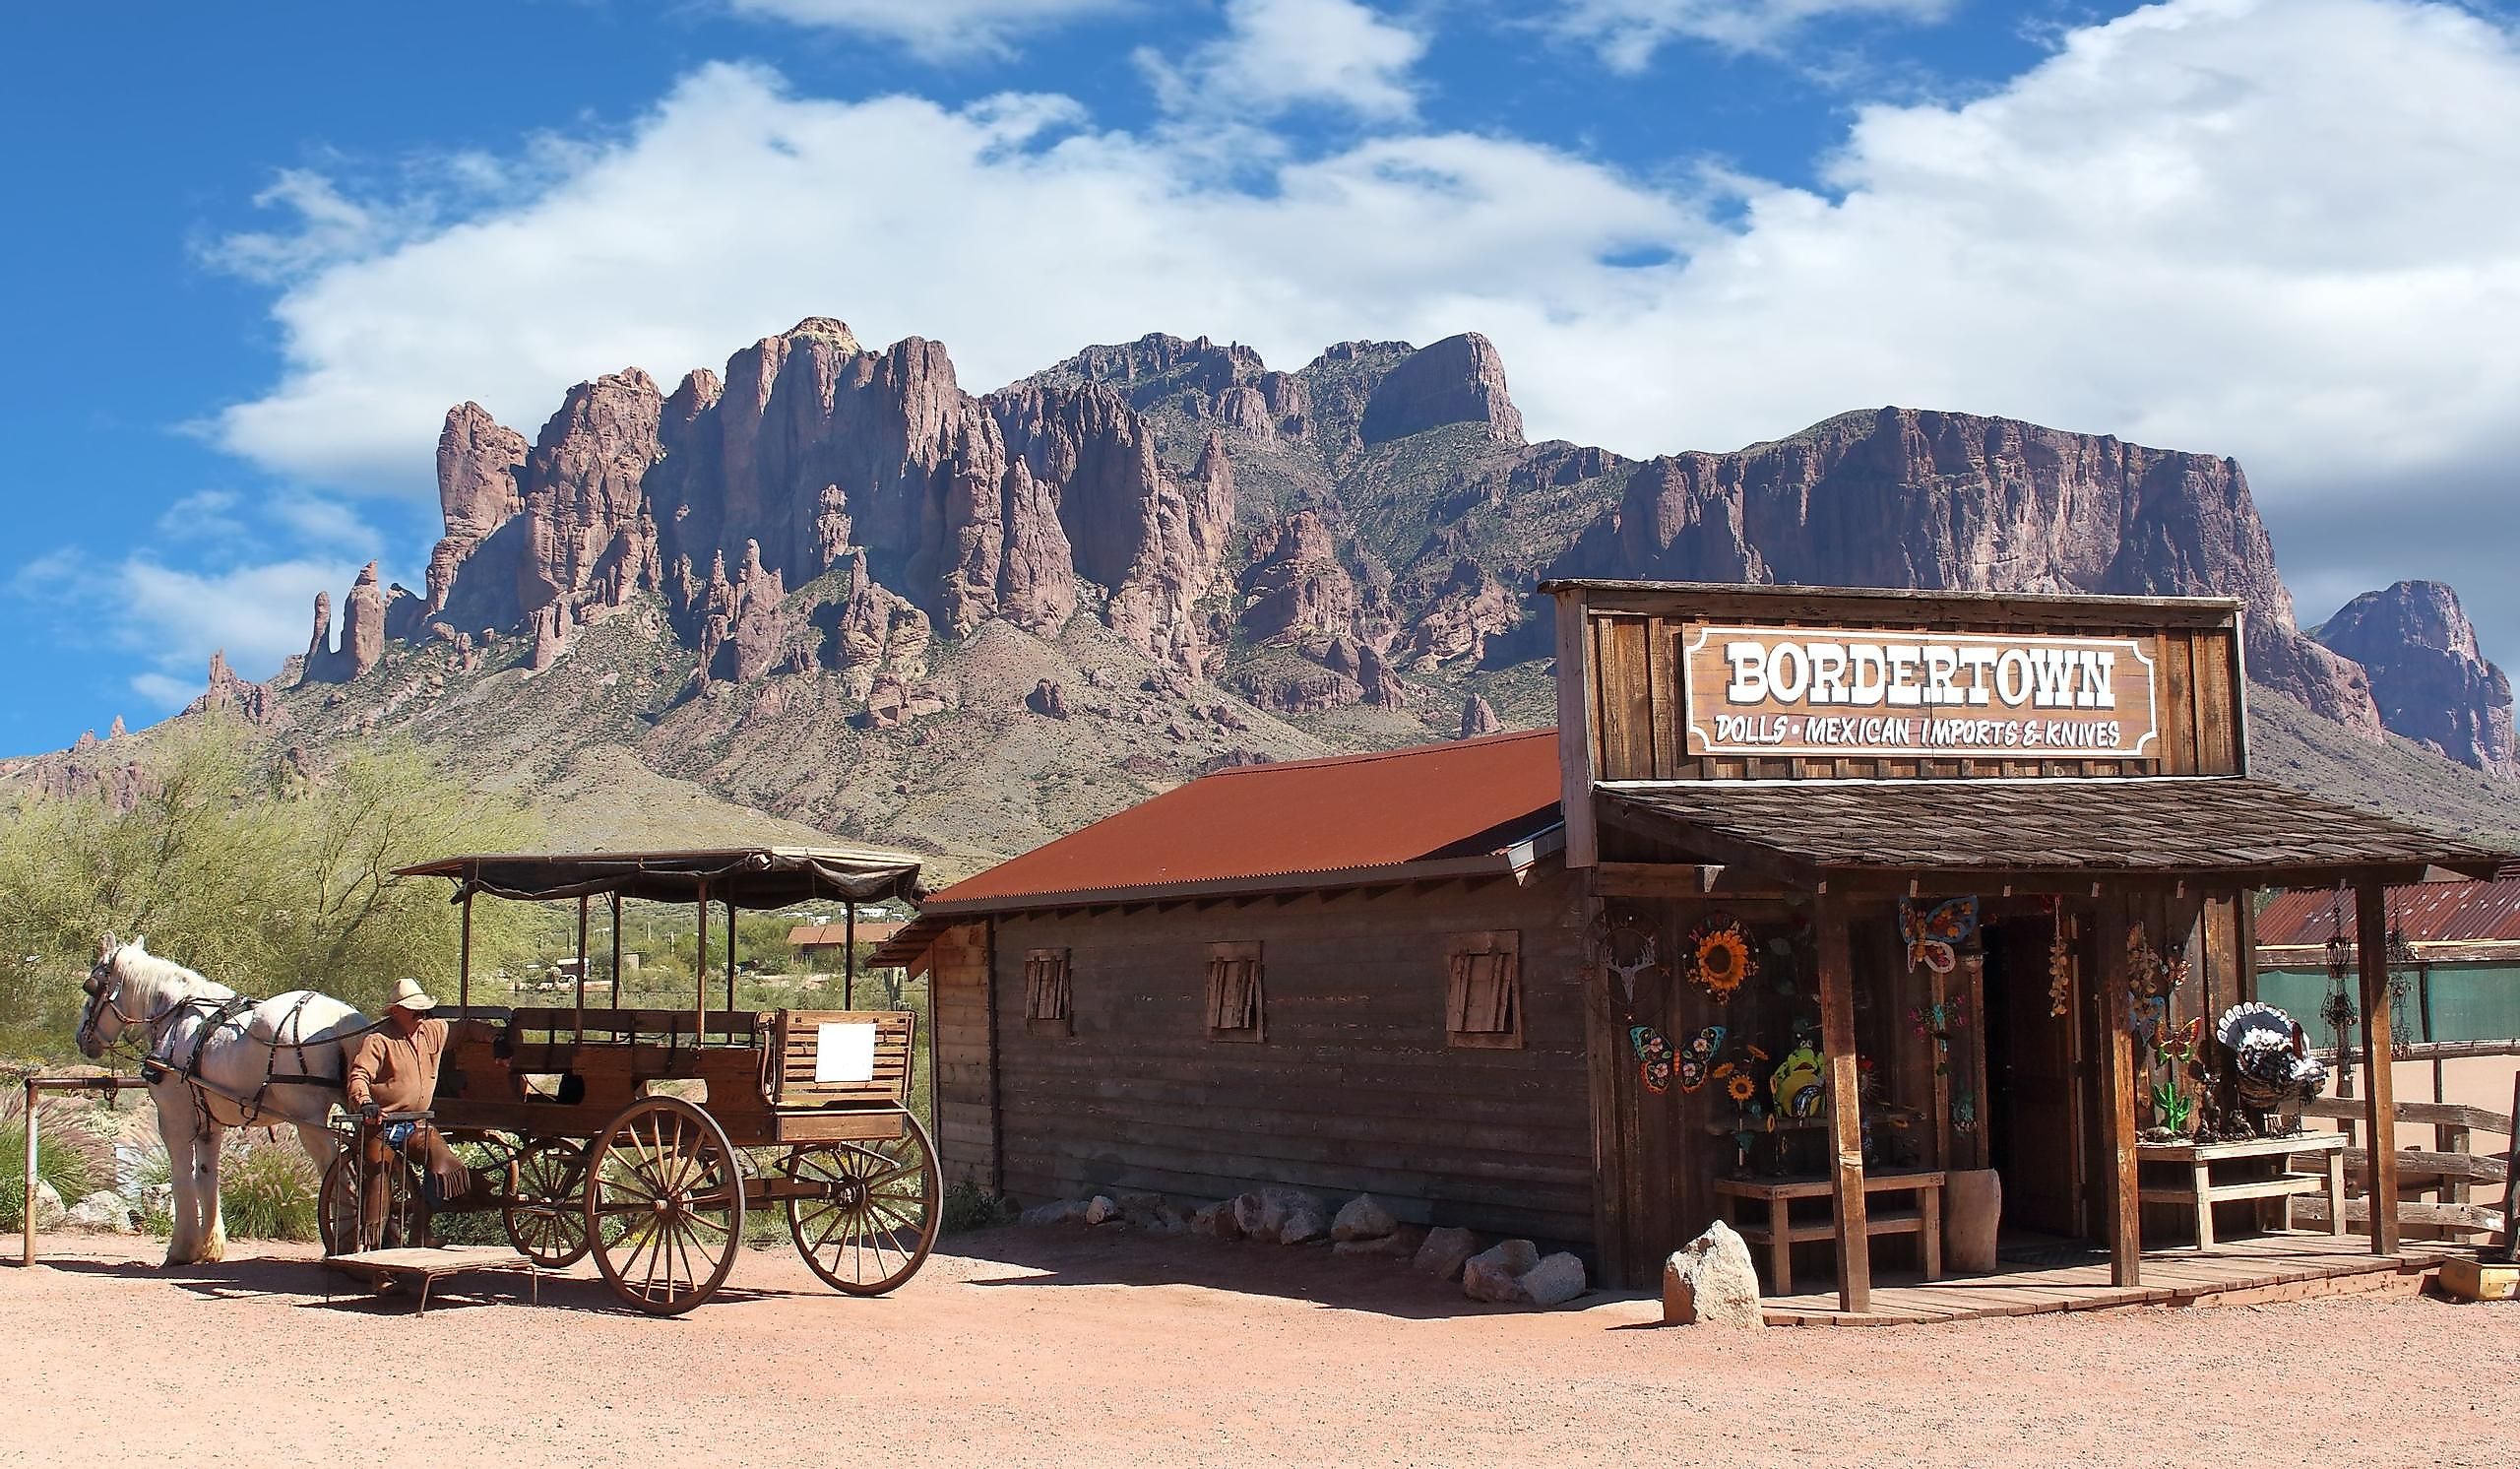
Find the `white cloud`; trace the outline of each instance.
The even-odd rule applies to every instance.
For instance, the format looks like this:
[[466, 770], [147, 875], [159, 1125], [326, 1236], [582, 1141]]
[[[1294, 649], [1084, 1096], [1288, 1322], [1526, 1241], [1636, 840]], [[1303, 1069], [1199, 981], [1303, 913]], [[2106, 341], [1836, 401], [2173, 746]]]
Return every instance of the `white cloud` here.
[[1075, 19], [1132, 8], [1139, 0], [725, 0], [734, 12], [810, 27], [834, 29], [899, 42], [922, 58], [948, 60], [1006, 53], [1017, 38]]
[[1943, 19], [1954, 7], [1955, 0], [1560, 0], [1557, 29], [1597, 47], [1614, 69], [1633, 73], [1645, 69], [1661, 47], [1675, 40], [1694, 40], [1735, 53], [1770, 51], [1816, 21], [1865, 15], [1923, 23]]
[[1271, 117], [1302, 104], [1326, 102], [1367, 119], [1392, 120], [1414, 116], [1417, 98], [1410, 73], [1427, 49], [1426, 36], [1354, 0], [1228, 0], [1226, 34], [1197, 47], [1179, 64], [1145, 49], [1136, 57], [1156, 87], [1160, 102], [1170, 112]]
[[338, 626], [339, 604], [359, 567], [347, 561], [300, 558], [207, 571], [171, 567], [153, 555], [135, 555], [106, 570], [98, 585], [98, 604], [110, 609], [114, 643], [145, 658], [151, 667], [132, 680], [134, 689], [167, 707], [178, 707], [203, 689], [204, 671], [213, 652], [223, 651], [242, 677], [269, 677], [286, 656], [306, 652], [312, 624], [312, 600], [319, 590], [333, 593]]
[[[530, 434], [569, 382], [634, 362], [667, 378], [808, 314], [843, 314], [871, 342], [915, 333], [947, 342], [970, 386], [990, 387], [1092, 344], [1159, 330], [1235, 338], [1292, 366], [1337, 339], [1484, 332], [1499, 343], [1532, 429], [1637, 453], [1733, 446], [1885, 401], [1995, 414], [2241, 458], [2277, 522], [2390, 485], [2397, 515], [2441, 515], [2520, 453], [2520, 359], [2509, 348], [2520, 307], [2520, 56], [2511, 32], [2462, 10], [2393, 0], [2179, 0], [2068, 34], [2052, 57], [1973, 103], [1863, 108], [1828, 164], [1826, 193], [1732, 178], [1720, 224], [1692, 196], [1526, 141], [1387, 127], [1341, 152], [1222, 167], [1203, 140], [1101, 131], [1066, 98], [1005, 97], [959, 112], [905, 96], [847, 101], [794, 96], [761, 69], [704, 67], [624, 133], [577, 147], [548, 184], [518, 202], [313, 272], [278, 296], [288, 368], [271, 392], [220, 420], [226, 445], [275, 469], [335, 483], [423, 489], [444, 407], [473, 397]], [[2357, 566], [2349, 538], [2307, 546], [2308, 561]], [[1605, 258], [1661, 249], [1668, 263], [1621, 267]]]

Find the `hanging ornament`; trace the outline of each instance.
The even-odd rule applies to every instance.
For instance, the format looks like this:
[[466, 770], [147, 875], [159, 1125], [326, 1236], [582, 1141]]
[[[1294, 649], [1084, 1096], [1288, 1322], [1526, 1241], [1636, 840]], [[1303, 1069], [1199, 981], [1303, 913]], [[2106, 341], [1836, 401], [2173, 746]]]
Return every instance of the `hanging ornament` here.
[[1674, 1060], [1670, 1040], [1659, 1028], [1648, 1025], [1636, 1025], [1629, 1028], [1631, 1046], [1639, 1063], [1640, 1079], [1647, 1092], [1660, 1095], [1668, 1090], [1674, 1072]]
[[1688, 1043], [1679, 1056], [1677, 1070], [1681, 1091], [1694, 1094], [1710, 1076], [1709, 1068], [1722, 1048], [1727, 1032], [1723, 1025], [1711, 1025], [1702, 1029]]
[[1978, 898], [1971, 896], [1948, 900], [1927, 909], [1903, 898], [1899, 906], [1899, 920], [1911, 968], [1923, 968], [1946, 975], [1956, 967], [1959, 947], [1976, 934], [1979, 926]]
[[2063, 1017], [2068, 1014], [2072, 985], [2072, 963], [2067, 941], [2067, 923], [2061, 911], [2061, 904], [2051, 897], [2048, 901], [2052, 933], [2048, 957], [2050, 1017]]
[[[1637, 975], [1657, 966], [1656, 937], [1650, 932], [1623, 923], [1611, 925], [1606, 916], [1600, 937], [1600, 950], [1605, 968], [1618, 978], [1626, 1016], [1633, 1018]], [[1626, 946], [1633, 959], [1623, 963], [1620, 958], [1622, 936], [1632, 941]]]

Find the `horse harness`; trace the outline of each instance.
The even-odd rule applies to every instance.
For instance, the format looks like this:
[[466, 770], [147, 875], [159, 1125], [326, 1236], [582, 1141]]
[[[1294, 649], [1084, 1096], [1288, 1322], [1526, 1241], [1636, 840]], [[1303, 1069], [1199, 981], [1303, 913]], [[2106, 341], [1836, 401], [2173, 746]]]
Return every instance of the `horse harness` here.
[[[143, 1080], [153, 1086], [172, 1075], [190, 1090], [198, 1116], [205, 1124], [216, 1123], [205, 1094], [215, 1093], [241, 1110], [237, 1126], [253, 1126], [261, 1117], [265, 1098], [272, 1085], [290, 1084], [342, 1089], [344, 1081], [310, 1073], [300, 1018], [315, 994], [305, 992], [275, 1027], [264, 1078], [249, 1098], [201, 1077], [200, 1060], [210, 1042], [221, 1028], [234, 1024], [244, 1033], [238, 1018], [259, 1009], [262, 1000], [236, 993], [222, 999], [201, 996], [179, 999], [145, 1020], [121, 1009], [119, 983], [109, 992], [100, 987], [114, 971], [110, 958], [94, 965], [86, 989], [94, 1001], [82, 1023], [83, 1037], [94, 1030], [98, 1006], [109, 1008], [126, 1026], [143, 1025], [151, 1043], [138, 1067]], [[198, 1019], [187, 1054], [178, 1060], [173, 1044], [178, 1021], [189, 1013]], [[284, 1047], [296, 1057], [296, 1074], [278, 1073], [276, 1061]], [[378, 1028], [375, 1023], [339, 1039], [346, 1041]]]

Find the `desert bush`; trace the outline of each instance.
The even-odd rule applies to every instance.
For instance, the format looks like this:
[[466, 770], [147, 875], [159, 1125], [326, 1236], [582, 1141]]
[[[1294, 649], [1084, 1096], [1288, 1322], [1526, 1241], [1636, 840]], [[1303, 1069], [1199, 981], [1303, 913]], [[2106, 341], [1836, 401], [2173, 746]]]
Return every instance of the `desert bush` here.
[[953, 1233], [998, 1227], [1012, 1221], [1017, 1212], [1012, 1202], [1001, 1195], [991, 1194], [975, 1181], [967, 1178], [952, 1184], [945, 1192], [941, 1202], [941, 1232]]
[[[65, 1109], [48, 1106], [39, 1109], [36, 1133], [38, 1181], [50, 1183], [66, 1204], [75, 1204], [95, 1186], [97, 1140], [78, 1124]], [[22, 1229], [25, 1193], [25, 1124], [23, 1102], [0, 1108], [0, 1232]]]
[[258, 1140], [234, 1142], [221, 1167], [221, 1210], [227, 1234], [232, 1238], [312, 1241], [318, 1239], [318, 1196], [321, 1182], [310, 1160], [295, 1142]]

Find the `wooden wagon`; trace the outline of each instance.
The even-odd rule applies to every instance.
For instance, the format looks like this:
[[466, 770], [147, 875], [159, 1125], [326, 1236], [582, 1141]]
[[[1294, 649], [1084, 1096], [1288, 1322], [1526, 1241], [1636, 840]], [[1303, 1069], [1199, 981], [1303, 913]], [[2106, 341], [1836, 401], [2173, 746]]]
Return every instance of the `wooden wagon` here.
[[[872, 850], [762, 848], [711, 852], [457, 857], [405, 869], [401, 875], [449, 877], [464, 913], [461, 975], [433, 1116], [440, 1130], [473, 1156], [477, 1187], [452, 1208], [497, 1208], [512, 1244], [540, 1266], [563, 1267], [592, 1252], [602, 1277], [625, 1302], [653, 1313], [676, 1314], [712, 1297], [729, 1274], [752, 1210], [782, 1208], [792, 1244], [821, 1280], [850, 1295], [880, 1295], [907, 1281], [927, 1257], [938, 1228], [939, 1174], [929, 1134], [907, 1106], [917, 1026], [913, 1012], [849, 1008], [855, 972], [851, 953], [843, 1009], [761, 1012], [735, 1008], [734, 912], [815, 901], [857, 903], [917, 896], [915, 858]], [[480, 894], [524, 901], [579, 901], [576, 1002], [565, 1006], [501, 1008], [472, 1004], [472, 903]], [[625, 898], [692, 904], [699, 916], [692, 1007], [643, 1008], [619, 1005], [621, 902]], [[323, 1208], [328, 1243], [337, 1252], [373, 1245], [374, 1217], [357, 1202], [357, 1164], [347, 1151], [327, 1180]], [[587, 934], [594, 903], [608, 905], [614, 933], [608, 1004], [588, 1006]], [[713, 904], [724, 913], [724, 1002], [711, 1008], [709, 918]], [[415, 1166], [388, 1171], [394, 1218], [426, 1217], [410, 1203], [425, 1190]]]

